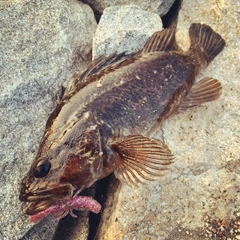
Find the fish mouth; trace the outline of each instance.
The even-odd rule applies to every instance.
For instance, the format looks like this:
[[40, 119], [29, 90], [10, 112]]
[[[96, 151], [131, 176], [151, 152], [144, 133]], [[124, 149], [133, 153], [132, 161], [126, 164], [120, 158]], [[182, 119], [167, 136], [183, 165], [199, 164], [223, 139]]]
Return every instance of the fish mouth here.
[[25, 213], [28, 215], [33, 215], [43, 211], [50, 207], [50, 206], [54, 204], [55, 201], [42, 201], [40, 202], [35, 202], [31, 203], [29, 207], [26, 209]]
[[26, 214], [31, 215], [33, 215], [42, 211], [43, 211], [53, 204], [57, 201], [64, 200], [68, 199], [73, 196], [74, 192], [76, 189], [73, 185], [69, 184], [64, 184], [64, 185], [52, 187], [47, 189], [34, 191], [25, 193], [21, 193], [19, 197], [20, 201], [28, 202], [32, 202], [26, 211]]

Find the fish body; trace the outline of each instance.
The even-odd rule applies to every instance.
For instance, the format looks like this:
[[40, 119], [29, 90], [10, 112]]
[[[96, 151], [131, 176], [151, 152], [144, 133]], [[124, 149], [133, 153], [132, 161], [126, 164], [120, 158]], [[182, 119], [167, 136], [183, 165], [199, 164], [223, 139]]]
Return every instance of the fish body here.
[[166, 144], [158, 140], [149, 138], [146, 134], [156, 125], [178, 110], [184, 110], [217, 99], [221, 93], [221, 85], [216, 79], [206, 78], [195, 84], [196, 77], [212, 60], [223, 48], [225, 44], [224, 40], [207, 25], [192, 24], [189, 31], [191, 40], [191, 46], [188, 52], [182, 52], [177, 45], [175, 39], [175, 28], [170, 28], [154, 34], [140, 53], [127, 56], [123, 54], [114, 54], [107, 58], [102, 57], [92, 62], [86, 71], [76, 77], [68, 90], [59, 101], [55, 110], [47, 121], [46, 129], [36, 157], [27, 176], [23, 179], [20, 196], [21, 201], [33, 202], [26, 212], [31, 215], [46, 209], [57, 201], [69, 199], [74, 195], [89, 187], [97, 181], [113, 172], [120, 180], [133, 184], [147, 180], [153, 180], [154, 176], [161, 175], [163, 171], [167, 169], [173, 158], [171, 151]]

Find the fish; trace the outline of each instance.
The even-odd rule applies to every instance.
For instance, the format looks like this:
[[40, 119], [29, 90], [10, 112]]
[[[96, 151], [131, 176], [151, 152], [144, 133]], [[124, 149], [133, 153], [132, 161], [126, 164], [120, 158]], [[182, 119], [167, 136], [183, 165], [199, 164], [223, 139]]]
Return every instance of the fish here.
[[196, 78], [224, 48], [226, 41], [208, 25], [197, 23], [192, 23], [189, 29], [190, 43], [189, 51], [184, 52], [178, 45], [175, 38], [176, 28], [170, 27], [154, 33], [145, 45], [141, 51], [133, 54], [115, 53], [107, 57], [102, 56], [91, 62], [84, 72], [75, 74], [71, 83], [67, 89], [63, 88], [59, 95], [56, 108], [47, 120], [46, 127], [38, 152], [27, 174], [23, 179], [21, 184], [19, 200], [30, 204], [26, 211], [27, 215], [34, 215], [46, 211], [60, 202], [66, 202], [96, 182], [112, 173], [122, 182], [133, 186], [151, 181], [164, 174], [170, 169], [174, 159], [173, 153], [163, 141], [149, 137], [151, 132], [172, 114], [190, 109], [215, 100], [220, 97], [222, 90], [221, 82], [208, 76], [197, 82]]

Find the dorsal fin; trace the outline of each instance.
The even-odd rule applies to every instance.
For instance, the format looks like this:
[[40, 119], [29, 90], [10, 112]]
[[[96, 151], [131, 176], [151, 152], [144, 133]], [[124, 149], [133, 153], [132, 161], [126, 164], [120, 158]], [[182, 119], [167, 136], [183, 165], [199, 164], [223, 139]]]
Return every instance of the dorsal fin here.
[[143, 48], [141, 53], [155, 52], [164, 51], [181, 51], [180, 47], [177, 45], [175, 37], [176, 29], [176, 24], [174, 24], [168, 28], [162, 30], [154, 33], [152, 36]]
[[128, 57], [129, 56], [124, 53], [126, 52], [124, 52], [119, 54], [115, 53], [114, 53], [107, 57], [103, 56], [101, 56], [98, 58], [92, 61], [84, 72], [78, 77], [78, 81], [82, 81], [88, 77], [95, 74], [99, 73], [101, 71], [122, 61]]
[[[114, 69], [117, 65], [125, 60], [130, 58], [136, 54], [132, 54], [126, 55], [125, 52], [124, 52], [119, 54], [115, 53], [111, 55], [108, 57], [102, 56], [96, 59], [89, 64], [86, 70], [80, 73], [76, 73], [73, 77], [71, 82], [62, 99], [67, 98], [69, 97], [67, 96], [72, 96], [75, 91], [80, 89], [87, 85], [88, 84], [88, 78], [92, 76], [97, 75], [102, 72], [106, 71], [108, 72]], [[89, 81], [91, 82], [93, 81], [92, 77]]]

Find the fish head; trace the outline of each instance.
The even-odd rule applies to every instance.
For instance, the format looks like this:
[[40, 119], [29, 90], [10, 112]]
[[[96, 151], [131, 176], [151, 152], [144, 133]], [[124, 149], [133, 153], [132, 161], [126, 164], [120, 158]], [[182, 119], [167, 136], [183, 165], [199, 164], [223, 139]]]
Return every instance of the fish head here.
[[95, 127], [82, 134], [71, 134], [71, 137], [65, 137], [61, 139], [61, 141], [49, 144], [49, 140], [44, 140], [44, 143], [40, 147], [38, 154], [29, 171], [26, 177], [23, 179], [20, 192], [20, 200], [26, 202], [32, 202], [25, 213], [32, 215], [44, 210], [57, 201], [68, 199], [77, 193], [94, 184], [101, 177], [103, 169], [103, 156], [101, 138], [101, 133], [97, 127]]

